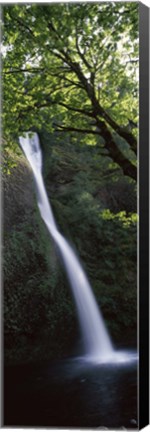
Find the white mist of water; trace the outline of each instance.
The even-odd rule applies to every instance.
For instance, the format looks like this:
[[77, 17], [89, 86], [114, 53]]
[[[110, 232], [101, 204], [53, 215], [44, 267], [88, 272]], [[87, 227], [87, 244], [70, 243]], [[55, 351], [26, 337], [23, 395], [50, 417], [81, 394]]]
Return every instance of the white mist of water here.
[[114, 351], [109, 335], [100, 311], [97, 304], [88, 280], [76, 255], [66, 240], [58, 230], [47, 195], [44, 184], [42, 174], [42, 157], [38, 135], [35, 132], [33, 135], [26, 133], [24, 137], [19, 137], [20, 144], [32, 168], [34, 178], [36, 185], [37, 201], [41, 216], [47, 227], [49, 232], [60, 250], [64, 265], [72, 290], [77, 309], [78, 317], [82, 334], [84, 346], [84, 352], [88, 359], [100, 359], [103, 361], [113, 357]]

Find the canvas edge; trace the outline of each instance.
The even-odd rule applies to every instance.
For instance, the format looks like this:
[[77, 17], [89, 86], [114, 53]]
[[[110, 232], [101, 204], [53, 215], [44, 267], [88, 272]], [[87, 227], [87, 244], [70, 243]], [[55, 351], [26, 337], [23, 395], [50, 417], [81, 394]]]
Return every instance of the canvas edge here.
[[138, 405], [139, 423], [139, 429], [143, 428], [149, 424], [149, 134], [150, 130], [149, 125], [149, 47], [149, 36], [150, 9], [141, 2], [139, 4], [139, 44], [140, 58], [139, 75], [140, 79], [139, 84], [140, 95], [139, 104], [139, 263], [139, 318], [139, 382]]
[[[139, 429], [143, 428], [149, 424], [149, 269], [148, 271], [149, 265], [149, 168], [148, 170], [149, 157], [149, 91], [149, 36], [150, 9], [141, 2], [139, 4], [139, 24], [140, 46], [140, 103], [139, 107], [140, 111], [139, 122], [139, 318], [139, 359], [140, 357], [139, 366]], [[2, 401], [3, 398], [1, 396], [0, 417], [1, 421], [0, 426], [4, 425], [2, 415], [3, 410]], [[2, 329], [2, 318], [1, 321], [1, 337], [0, 341], [1, 355], [3, 350]], [[0, 234], [2, 239], [2, 213], [1, 216]], [[0, 138], [2, 135], [2, 127], [0, 123]], [[3, 381], [2, 372], [2, 366], [1, 369], [1, 385]], [[2, 13], [2, 7], [0, 4], [0, 16]], [[2, 271], [1, 273], [1, 285], [2, 283]], [[2, 196], [0, 196], [1, 203], [2, 205]], [[1, 367], [2, 363], [2, 354], [1, 357]], [[1, 306], [2, 304], [2, 297], [1, 299]]]

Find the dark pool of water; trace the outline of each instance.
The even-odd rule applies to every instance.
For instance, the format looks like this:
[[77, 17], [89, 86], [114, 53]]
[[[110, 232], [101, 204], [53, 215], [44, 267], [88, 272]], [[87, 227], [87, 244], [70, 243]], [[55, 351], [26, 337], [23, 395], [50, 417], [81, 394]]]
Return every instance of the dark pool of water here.
[[114, 364], [91, 364], [75, 359], [67, 359], [55, 364], [30, 365], [7, 367], [5, 368], [4, 391], [4, 426], [37, 427], [41, 427], [98, 428], [102, 427], [111, 428], [118, 428], [137, 429], [137, 361]]

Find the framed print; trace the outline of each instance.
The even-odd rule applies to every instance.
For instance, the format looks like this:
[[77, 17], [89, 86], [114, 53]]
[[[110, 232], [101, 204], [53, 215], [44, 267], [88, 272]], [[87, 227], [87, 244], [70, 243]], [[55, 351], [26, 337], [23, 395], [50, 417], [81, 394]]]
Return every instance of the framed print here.
[[2, 241], [3, 245], [2, 264], [2, 393], [2, 426], [9, 428], [46, 428], [139, 430], [148, 424], [149, 400], [149, 275], [148, 271], [149, 249], [149, 95], [149, 8], [136, 1], [116, 2], [94, 2], [73, 2], [23, 3], [4, 4], [2, 10], [2, 65], [3, 83], [2, 114], [3, 121], [2, 148]]

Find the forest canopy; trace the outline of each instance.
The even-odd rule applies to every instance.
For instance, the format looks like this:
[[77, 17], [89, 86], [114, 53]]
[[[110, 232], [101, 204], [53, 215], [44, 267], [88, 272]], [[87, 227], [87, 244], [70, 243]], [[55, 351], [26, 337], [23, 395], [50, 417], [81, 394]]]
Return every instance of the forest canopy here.
[[64, 3], [47, 5], [33, 4], [3, 6], [3, 19], [4, 23], [3, 34], [3, 118], [4, 138], [7, 146], [14, 148], [19, 135], [32, 128], [39, 130], [44, 126], [50, 132], [57, 131], [65, 136], [70, 133], [74, 137], [80, 137], [80, 142], [99, 147], [99, 151], [104, 158], [110, 157], [113, 163], [121, 169], [124, 175], [136, 180], [137, 129], [138, 119], [138, 4], [133, 2], [117, 3]]

